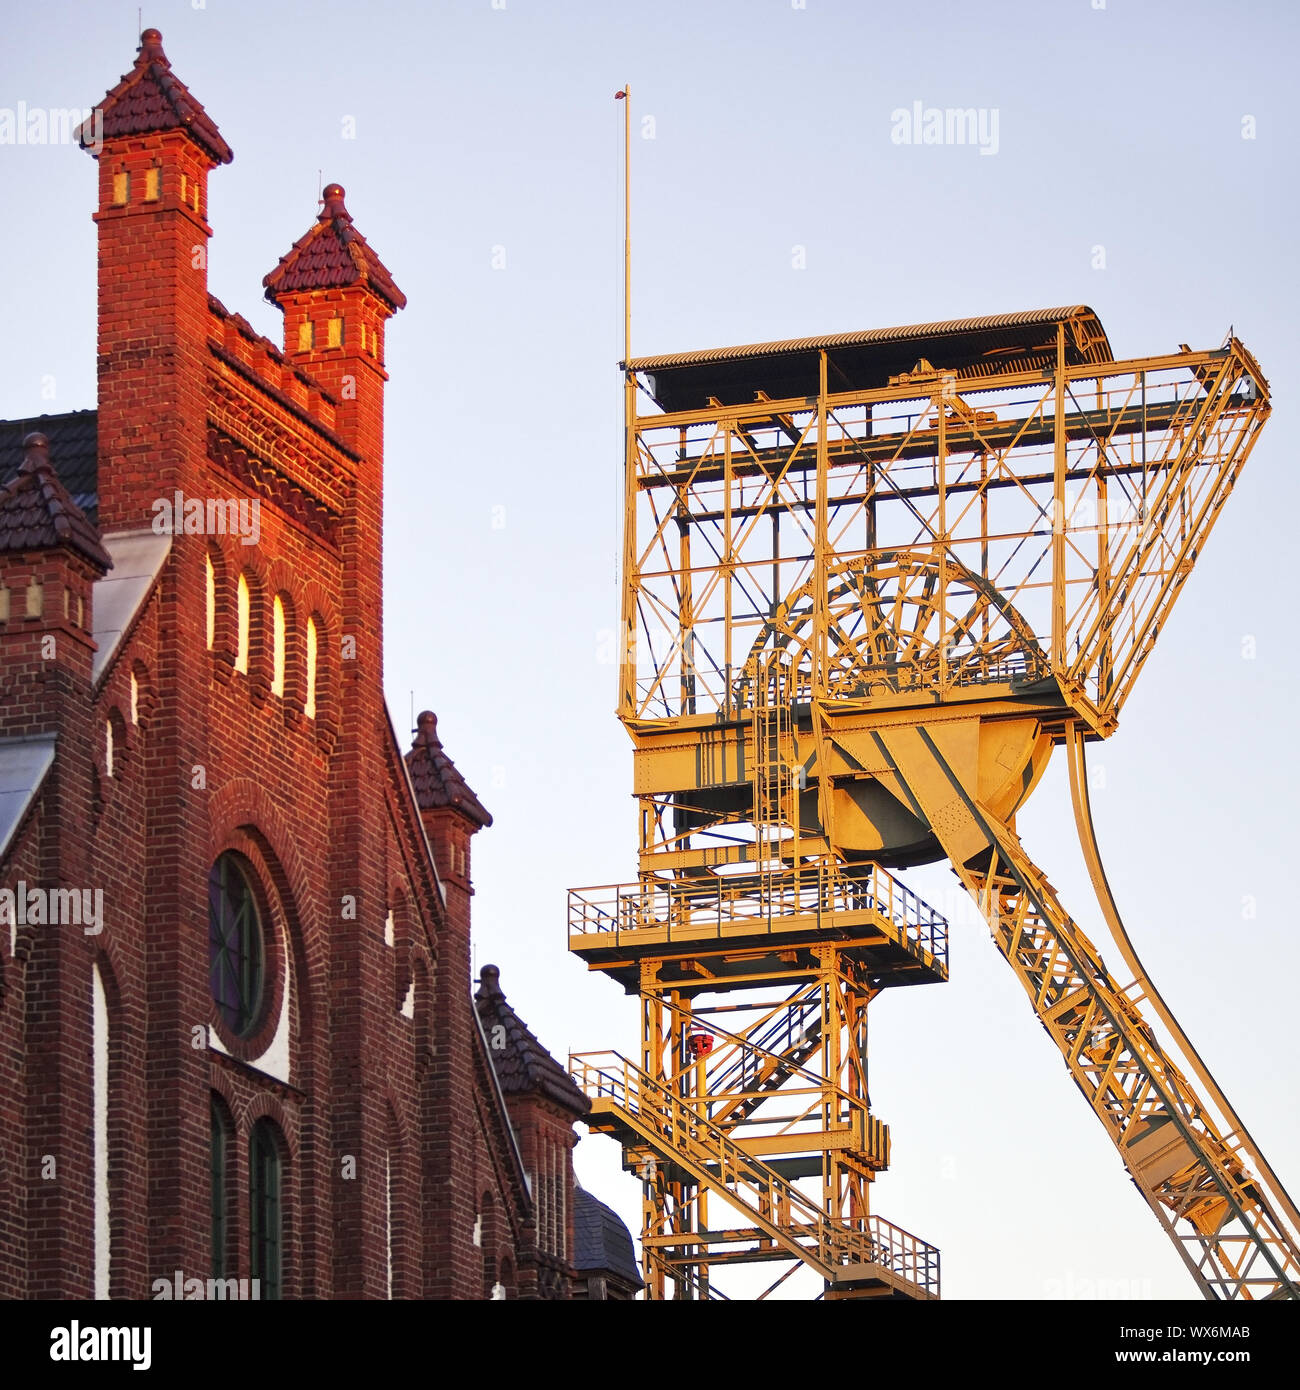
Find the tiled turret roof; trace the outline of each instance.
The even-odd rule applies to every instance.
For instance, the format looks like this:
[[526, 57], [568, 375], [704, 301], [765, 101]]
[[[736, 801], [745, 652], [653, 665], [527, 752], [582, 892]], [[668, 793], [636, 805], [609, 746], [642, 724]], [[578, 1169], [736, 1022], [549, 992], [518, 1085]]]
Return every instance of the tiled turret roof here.
[[20, 552], [63, 546], [76, 550], [105, 572], [112, 568], [112, 561], [102, 546], [97, 532], [74, 502], [58, 478], [49, 460], [48, 440], [43, 434], [31, 433], [24, 440], [24, 462], [11, 482], [0, 491], [0, 552]]
[[450, 807], [457, 809], [479, 828], [491, 826], [492, 818], [446, 754], [438, 737], [436, 716], [431, 711], [424, 711], [418, 716], [417, 731], [411, 751], [405, 756], [419, 806], [423, 810]]
[[567, 1073], [526, 1026], [507, 1002], [499, 982], [499, 968], [489, 964], [480, 971], [480, 983], [475, 997], [481, 1023], [489, 1044], [491, 1058], [503, 1092], [507, 1095], [541, 1093], [578, 1116], [587, 1115], [591, 1103]]
[[99, 103], [93, 116], [79, 128], [78, 137], [83, 147], [98, 153], [98, 140], [173, 130], [183, 130], [218, 163], [230, 163], [234, 154], [203, 107], [174, 73], [164, 52], [160, 31], [150, 28], [143, 32], [137, 58], [131, 71]]
[[92, 524], [97, 520], [97, 413], [94, 409], [0, 421], [0, 488], [13, 480], [24, 459], [23, 440], [34, 431], [48, 438], [51, 461], [59, 479], [78, 507]]
[[280, 260], [276, 268], [264, 277], [265, 298], [276, 305], [280, 296], [365, 283], [394, 309], [403, 308], [407, 301], [385, 266], [354, 225], [344, 203], [345, 192], [341, 185], [331, 182], [322, 192], [323, 205], [317, 222]]

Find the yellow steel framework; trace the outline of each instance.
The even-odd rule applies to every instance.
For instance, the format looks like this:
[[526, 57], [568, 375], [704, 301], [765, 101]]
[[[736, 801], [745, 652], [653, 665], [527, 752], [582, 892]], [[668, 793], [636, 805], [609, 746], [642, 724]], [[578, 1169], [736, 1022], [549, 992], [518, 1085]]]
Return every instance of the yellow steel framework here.
[[[1267, 380], [1235, 336], [1216, 349], [1118, 361], [1095, 314], [1067, 308], [626, 362], [626, 503], [619, 715], [633, 739], [640, 833], [637, 883], [570, 893], [570, 949], [642, 998], [640, 1055], [576, 1055], [572, 1070], [593, 1100], [592, 1127], [618, 1136], [644, 1191], [643, 1248], [649, 1297], [718, 1298], [732, 1266], [784, 1260], [765, 1297], [796, 1271], [812, 1270], [825, 1298], [938, 1297], [939, 1252], [870, 1211], [870, 1182], [889, 1162], [889, 1130], [869, 1109], [867, 1008], [882, 988], [946, 980], [947, 923], [890, 872], [946, 857], [972, 897], [1134, 1180], [1208, 1298], [1296, 1297], [1300, 1290], [1300, 1214], [1142, 969], [1109, 892], [1092, 829], [1083, 745], [1113, 733], [1122, 706], [1269, 413]], [[1106, 920], [1132, 982], [1118, 984], [1018, 842], [1014, 818], [1058, 745], [1066, 746], [1079, 835]]]

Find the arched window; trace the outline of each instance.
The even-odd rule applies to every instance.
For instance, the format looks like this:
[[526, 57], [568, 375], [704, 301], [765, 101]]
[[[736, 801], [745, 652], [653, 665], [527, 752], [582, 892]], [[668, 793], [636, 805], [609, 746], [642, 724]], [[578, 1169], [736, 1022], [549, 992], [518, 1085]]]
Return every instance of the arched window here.
[[285, 645], [286, 629], [285, 610], [282, 598], [277, 594], [274, 599], [272, 612], [273, 652], [272, 693], [278, 696], [284, 696], [285, 676]]
[[495, 1289], [498, 1283], [496, 1253], [498, 1234], [494, 1200], [491, 1191], [483, 1193], [476, 1231], [478, 1242], [482, 1249], [482, 1296], [486, 1301], [495, 1298]]
[[249, 655], [251, 608], [250, 593], [246, 577], [241, 574], [238, 581], [237, 590], [237, 649], [235, 669], [246, 674], [249, 668]]
[[230, 1163], [230, 1145], [233, 1129], [223, 1102], [214, 1094], [210, 1099], [210, 1118], [211, 1136], [210, 1159], [211, 1225], [211, 1274], [213, 1278], [226, 1278], [229, 1250], [228, 1187]]
[[390, 1301], [393, 1297], [393, 1259], [394, 1251], [393, 1228], [393, 1179], [392, 1150], [390, 1146], [385, 1148], [385, 1226], [386, 1248], [386, 1296]]
[[260, 1281], [260, 1299], [279, 1299], [282, 1295], [282, 1164], [277, 1132], [272, 1121], [263, 1117], [252, 1128], [249, 1149], [250, 1199], [250, 1277]]
[[206, 584], [206, 646], [210, 651], [215, 644], [216, 610], [216, 571], [210, 554], [206, 558], [205, 580]]
[[122, 775], [127, 749], [127, 734], [126, 723], [119, 709], [113, 708], [109, 712], [105, 722], [105, 769], [108, 777], [118, 777]]
[[304, 711], [307, 717], [314, 719], [316, 715], [316, 695], [318, 652], [318, 633], [315, 619], [309, 617], [306, 627], [306, 696], [304, 704]]
[[100, 967], [97, 962], [92, 969], [92, 1063], [93, 1133], [94, 1298], [104, 1301], [110, 1297], [111, 1253], [109, 1126], [110, 1026], [107, 996]]
[[247, 1036], [259, 1024], [262, 1004], [265, 945], [261, 920], [248, 869], [240, 856], [227, 851], [216, 860], [209, 874], [210, 989], [226, 1027], [236, 1036]]

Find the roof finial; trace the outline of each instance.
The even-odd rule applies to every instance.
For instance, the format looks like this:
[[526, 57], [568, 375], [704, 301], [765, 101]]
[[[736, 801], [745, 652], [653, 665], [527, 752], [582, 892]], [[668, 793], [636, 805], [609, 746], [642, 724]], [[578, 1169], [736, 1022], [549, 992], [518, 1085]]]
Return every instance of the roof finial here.
[[321, 221], [341, 219], [351, 220], [344, 203], [345, 191], [341, 184], [330, 182], [322, 191], [323, 206], [320, 215]]
[[25, 436], [22, 443], [24, 457], [22, 467], [23, 472], [31, 472], [43, 467], [49, 467], [49, 442], [45, 433], [33, 432]]
[[151, 27], [146, 29], [141, 33], [140, 46], [140, 59], [150, 61], [167, 61], [162, 47], [162, 36], [159, 30]]

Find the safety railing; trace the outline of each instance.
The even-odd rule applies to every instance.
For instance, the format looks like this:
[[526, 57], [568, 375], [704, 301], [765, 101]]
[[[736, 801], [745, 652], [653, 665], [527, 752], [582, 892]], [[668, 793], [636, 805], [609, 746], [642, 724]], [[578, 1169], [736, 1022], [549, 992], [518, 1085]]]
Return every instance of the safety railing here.
[[927, 955], [946, 964], [948, 923], [940, 913], [877, 864], [847, 872], [822, 863], [769, 874], [719, 875], [698, 879], [648, 879], [632, 884], [574, 889], [569, 892], [569, 936], [613, 935], [610, 945], [630, 944], [648, 932], [664, 932], [666, 940], [698, 940], [704, 935], [747, 927], [755, 933], [770, 933], [793, 918], [812, 918], [816, 927], [833, 927], [844, 914], [869, 912], [894, 940], [923, 960]]
[[905, 1230], [873, 1214], [868, 1220], [868, 1231], [872, 1246], [872, 1262], [891, 1271], [903, 1279], [937, 1297], [940, 1284], [940, 1253], [938, 1249]]
[[617, 1052], [571, 1054], [570, 1075], [592, 1101], [606, 1099], [661, 1155], [692, 1167], [770, 1235], [797, 1248], [800, 1257], [832, 1281], [845, 1265], [875, 1265], [937, 1298], [939, 1290], [939, 1251], [910, 1233], [874, 1215], [844, 1223], [825, 1216], [817, 1200], [801, 1191], [768, 1165], [748, 1153], [678, 1093], [662, 1085]]

